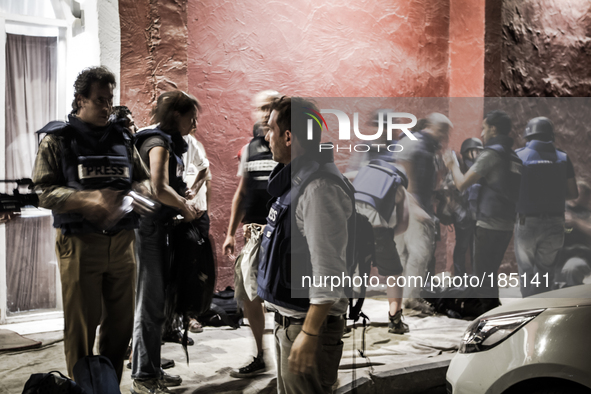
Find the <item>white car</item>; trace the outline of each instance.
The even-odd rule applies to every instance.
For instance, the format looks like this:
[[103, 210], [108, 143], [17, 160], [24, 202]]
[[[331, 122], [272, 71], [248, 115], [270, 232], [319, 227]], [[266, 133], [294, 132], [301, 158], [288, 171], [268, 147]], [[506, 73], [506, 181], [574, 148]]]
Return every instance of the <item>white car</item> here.
[[516, 301], [496, 308], [482, 315], [471, 324], [461, 341], [459, 353], [453, 358], [447, 373], [447, 392], [451, 394], [510, 394], [514, 393], [541, 394], [560, 394], [591, 393], [591, 283], [554, 291]]

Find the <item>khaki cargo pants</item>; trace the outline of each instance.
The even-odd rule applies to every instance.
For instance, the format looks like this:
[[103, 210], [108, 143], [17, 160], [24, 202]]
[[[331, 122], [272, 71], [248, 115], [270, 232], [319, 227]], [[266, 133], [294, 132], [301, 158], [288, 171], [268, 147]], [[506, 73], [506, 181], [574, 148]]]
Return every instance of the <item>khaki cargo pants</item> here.
[[64, 344], [68, 375], [73, 378], [73, 367], [79, 359], [92, 354], [97, 326], [100, 324], [99, 342], [99, 353], [111, 360], [120, 381], [122, 373], [124, 356], [131, 337], [134, 317], [135, 269], [134, 243], [135, 237], [133, 230], [123, 230], [113, 235], [107, 235], [100, 233], [63, 235], [58, 228], [56, 239], [56, 249], [61, 277], [64, 315]]

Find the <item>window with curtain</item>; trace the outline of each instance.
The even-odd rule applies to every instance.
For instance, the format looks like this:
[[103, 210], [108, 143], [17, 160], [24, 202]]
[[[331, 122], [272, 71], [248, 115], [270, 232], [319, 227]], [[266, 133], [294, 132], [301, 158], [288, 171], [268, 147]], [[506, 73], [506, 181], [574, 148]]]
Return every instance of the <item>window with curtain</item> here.
[[[6, 179], [30, 178], [36, 154], [38, 143], [36, 132], [48, 122], [55, 119], [56, 110], [57, 44], [57, 37], [41, 37], [7, 34], [6, 49]], [[56, 261], [54, 245], [55, 231], [52, 227], [52, 216], [18, 218], [6, 224], [7, 310], [12, 313], [42, 309], [56, 309]]]

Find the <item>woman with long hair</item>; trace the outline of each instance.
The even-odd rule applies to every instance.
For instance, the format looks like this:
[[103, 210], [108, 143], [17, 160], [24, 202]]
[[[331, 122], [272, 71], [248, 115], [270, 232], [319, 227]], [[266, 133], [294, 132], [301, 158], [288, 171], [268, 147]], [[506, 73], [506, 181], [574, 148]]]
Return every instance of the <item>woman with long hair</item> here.
[[161, 94], [154, 109], [152, 118], [156, 125], [140, 131], [136, 136], [136, 146], [142, 158], [149, 168], [154, 197], [163, 205], [155, 215], [142, 218], [139, 231], [140, 236], [139, 261], [133, 341], [132, 383], [131, 392], [135, 394], [153, 393], [151, 394], [171, 393], [166, 387], [180, 385], [182, 381], [181, 377], [165, 374], [160, 365], [162, 328], [165, 322], [165, 290], [170, 258], [168, 244], [173, 221], [180, 213], [186, 222], [194, 220], [198, 212], [186, 197], [190, 197], [182, 177], [184, 166], [181, 155], [188, 149], [183, 137], [196, 128], [200, 104], [196, 98], [180, 90], [176, 90]]

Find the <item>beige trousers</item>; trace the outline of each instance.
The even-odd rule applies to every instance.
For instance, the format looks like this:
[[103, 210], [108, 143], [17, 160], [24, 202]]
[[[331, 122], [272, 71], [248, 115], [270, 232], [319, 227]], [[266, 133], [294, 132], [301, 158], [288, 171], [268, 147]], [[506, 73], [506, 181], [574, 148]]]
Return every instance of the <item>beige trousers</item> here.
[[122, 373], [124, 356], [131, 337], [134, 317], [135, 269], [134, 243], [135, 237], [133, 230], [123, 230], [112, 236], [99, 233], [63, 235], [58, 228], [56, 239], [56, 252], [58, 259], [61, 278], [65, 327], [64, 328], [64, 344], [68, 375], [73, 378], [73, 368], [78, 360], [88, 355], [92, 355], [97, 327], [100, 323], [99, 344], [99, 353], [111, 360], [120, 381]]

